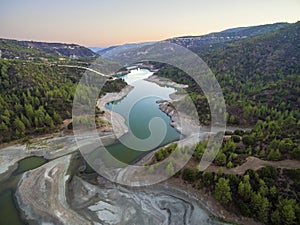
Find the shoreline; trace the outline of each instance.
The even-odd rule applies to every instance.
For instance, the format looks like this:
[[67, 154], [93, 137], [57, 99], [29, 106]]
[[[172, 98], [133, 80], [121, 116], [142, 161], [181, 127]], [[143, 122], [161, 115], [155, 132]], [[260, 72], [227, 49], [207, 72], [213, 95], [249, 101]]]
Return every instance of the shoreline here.
[[205, 210], [213, 216], [217, 218], [223, 219], [227, 222], [226, 224], [236, 223], [242, 225], [258, 225], [262, 224], [256, 221], [252, 218], [240, 216], [236, 214], [225, 209], [214, 197], [210, 192], [203, 190], [204, 189], [199, 190], [195, 188], [190, 184], [186, 183], [182, 180], [174, 177], [172, 177], [166, 181], [165, 184], [171, 186], [171, 188], [175, 189], [179, 189], [180, 191], [185, 192], [190, 196], [191, 196], [198, 200], [198, 202], [203, 208]]
[[[55, 148], [55, 144], [61, 143], [61, 140], [66, 140], [68, 144], [58, 151], [59, 152], [51, 150], [49, 146], [45, 147], [47, 149], [41, 148], [36, 148], [42, 143], [37, 143], [37, 145], [33, 147], [33, 151], [28, 151], [26, 145], [19, 145], [20, 147], [24, 147], [22, 153], [26, 152], [25, 156], [21, 154], [21, 158], [14, 162], [13, 161], [12, 167], [17, 165], [17, 162], [22, 159], [33, 155], [42, 156], [49, 159], [60, 158], [66, 155], [70, 154], [78, 149], [73, 134], [60, 137], [53, 137], [53, 135], [49, 136], [45, 138], [39, 138], [37, 141], [43, 140], [54, 145], [51, 147]], [[118, 122], [122, 127], [116, 131], [117, 135], [116, 136], [120, 135], [121, 136], [127, 132], [128, 128], [125, 123], [125, 118], [121, 115], [106, 108], [105, 105], [110, 102], [121, 99], [129, 93], [134, 87], [127, 85], [121, 92], [117, 93], [108, 93], [97, 101], [97, 105], [101, 110], [105, 109], [105, 115], [105, 119], [111, 120], [112, 116], [115, 120], [117, 118]], [[203, 209], [207, 210], [209, 214], [223, 218], [219, 212], [211, 209], [201, 197], [202, 193], [198, 193], [198, 195], [195, 195], [191, 193], [191, 195], [197, 196], [199, 203], [199, 204], [203, 206]], [[180, 121], [178, 121], [179, 117], [175, 117], [175, 114], [171, 114], [161, 109], [165, 113], [170, 117], [173, 124], [177, 123], [177, 129], [174, 125], [174, 128], [180, 131]], [[184, 186], [180, 186], [177, 190], [187, 195], [190, 196], [190, 192], [185, 190]], [[155, 153], [157, 149], [156, 149], [140, 158], [143, 160]], [[176, 91], [170, 95], [171, 101], [176, 100]], [[9, 168], [4, 172], [5, 176], [9, 170], [14, 168], [7, 167]], [[169, 188], [177, 188], [171, 182], [172, 187]], [[107, 137], [111, 134], [100, 137], [103, 138]], [[186, 137], [179, 141], [186, 140]], [[170, 181], [166, 181], [167, 186]], [[13, 148], [16, 146], [9, 146]], [[137, 164], [141, 161], [139, 160], [136, 164]], [[66, 141], [62, 142], [66, 144]], [[198, 198], [199, 194], [201, 198]], [[194, 136], [190, 138], [195, 138]], [[72, 138], [74, 140], [69, 140]]]
[[[29, 144], [27, 143], [19, 143], [20, 140], [18, 140], [3, 144], [0, 148], [0, 180], [5, 180], [6, 177], [10, 176], [12, 172], [16, 169], [19, 161], [25, 158], [33, 156], [39, 156], [49, 160], [53, 159], [58, 158], [71, 153], [79, 149], [75, 140], [75, 137], [73, 133], [64, 134], [61, 132], [58, 133], [46, 134], [33, 138], [33, 142]], [[113, 115], [113, 119], [117, 118], [119, 123], [122, 126], [117, 131], [113, 133], [112, 131], [106, 132], [102, 132], [100, 128], [97, 130], [104, 142], [108, 144], [116, 143], [116, 137], [121, 136], [127, 132], [128, 128], [125, 123], [125, 119], [119, 114], [109, 110], [105, 108], [105, 112], [106, 116], [105, 119], [110, 121]], [[108, 93], [102, 98], [98, 99], [97, 105], [101, 107], [105, 106], [109, 102], [117, 100], [127, 95], [134, 87], [128, 85], [124, 88], [118, 93]], [[80, 135], [84, 137], [85, 133], [84, 132]]]
[[158, 85], [163, 87], [165, 86], [170, 87], [174, 87], [172, 88], [178, 89], [187, 88], [188, 86], [189, 85], [180, 84], [170, 80], [169, 79], [160, 77], [154, 74], [145, 79], [144, 80], [154, 83], [158, 84]]
[[[228, 211], [215, 199], [211, 193], [206, 193], [205, 190], [198, 190], [193, 187], [189, 184], [183, 183], [184, 181], [175, 177], [171, 177], [171, 178], [163, 182], [163, 185], [168, 186], [172, 189], [177, 189], [183, 193], [187, 193], [187, 195], [196, 198], [201, 206], [210, 214], [215, 217], [224, 219], [229, 222], [233, 222], [241, 224], [249, 225], [253, 225], [260, 224], [251, 218], [239, 216], [234, 213]], [[175, 92], [170, 95], [171, 100], [158, 102], [160, 110], [170, 117], [171, 121], [171, 126], [184, 136], [184, 137], [177, 142], [179, 147], [181, 145], [193, 144], [194, 140], [200, 141], [200, 139], [204, 140], [208, 136], [211, 131], [210, 127], [204, 126], [199, 127], [195, 125], [193, 120], [186, 115], [180, 116], [184, 117], [183, 122], [181, 119], [173, 108], [167, 104], [171, 103], [175, 101], [179, 101], [187, 95], [182, 94], [178, 94]], [[153, 82], [161, 86], [180, 87], [180, 85], [174, 82], [162, 80], [156, 75], [153, 75], [146, 80]], [[144, 166], [142, 165], [153, 163], [154, 157], [155, 152], [161, 148], [157, 148], [146, 155], [136, 162], [135, 165]], [[226, 130], [233, 131], [239, 127], [226, 127]], [[184, 124], [189, 124], [188, 130], [183, 128]], [[246, 130], [252, 129], [247, 127], [248, 128], [238, 128]], [[183, 85], [183, 89], [188, 86]]]
[[200, 128], [199, 124], [195, 124], [195, 122], [187, 115], [183, 113], [178, 114], [178, 112], [173, 108], [169, 106], [169, 103], [179, 101], [184, 98], [188, 94], [177, 94], [178, 89], [188, 88], [188, 85], [179, 84], [175, 82], [168, 79], [162, 79], [156, 75], [151, 75], [150, 77], [144, 80], [155, 83], [160, 86], [166, 86], [171, 87], [177, 90], [169, 95], [170, 100], [160, 100], [156, 102], [159, 106], [159, 109], [164, 113], [170, 118], [170, 125], [181, 135], [180, 139], [159, 147], [145, 154], [140, 158], [134, 161], [134, 164], [137, 165], [151, 164], [153, 161], [155, 153], [161, 148], [167, 146], [172, 143], [177, 143], [179, 147], [186, 145], [191, 145], [195, 144], [195, 138], [198, 142], [201, 138], [203, 141], [208, 134], [208, 132], [203, 132], [203, 134], [200, 134]]
[[[119, 100], [126, 96], [130, 91], [134, 89], [134, 87], [130, 85], [127, 85], [127, 86], [120, 91], [121, 92], [105, 93], [107, 94], [97, 100], [97, 105], [99, 109], [105, 111], [103, 118], [101, 118], [105, 120], [111, 124], [111, 129], [112, 135], [114, 135], [117, 139], [119, 138], [128, 132], [128, 127], [127, 127], [125, 118], [120, 114], [106, 108], [105, 106], [109, 103], [114, 101]], [[112, 117], [114, 120], [114, 122], [112, 122]]]
[[[26, 219], [29, 220], [38, 221], [38, 223], [69, 224], [91, 224], [88, 220], [84, 218], [70, 207], [67, 201], [67, 186], [71, 177], [69, 171], [74, 157], [73, 153], [68, 155], [64, 156], [47, 163], [42, 166], [24, 173], [18, 183], [15, 195], [18, 205]], [[32, 191], [35, 187], [39, 187], [36, 191]]]

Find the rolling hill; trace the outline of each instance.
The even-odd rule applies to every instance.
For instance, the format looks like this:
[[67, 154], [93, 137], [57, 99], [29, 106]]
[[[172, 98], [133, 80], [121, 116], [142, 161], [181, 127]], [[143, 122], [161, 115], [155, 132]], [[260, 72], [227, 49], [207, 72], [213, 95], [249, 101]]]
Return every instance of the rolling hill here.
[[85, 47], [74, 44], [52, 43], [42, 42], [26, 41], [22, 41], [6, 39], [0, 39], [0, 47], [2, 58], [13, 59], [21, 59], [25, 60], [32, 59], [39, 57], [46, 58], [61, 57], [70, 59], [89, 58], [95, 58], [100, 56], [89, 49]]
[[287, 26], [289, 23], [277, 23], [273, 24], [261, 25], [257, 26], [243, 27], [229, 29], [219, 32], [214, 32], [206, 35], [196, 36], [188, 36], [172, 38], [166, 40], [168, 41], [185, 47], [195, 52], [201, 52], [212, 51], [217, 48], [222, 47], [241, 40], [246, 39], [253, 36], [258, 35], [264, 34]]

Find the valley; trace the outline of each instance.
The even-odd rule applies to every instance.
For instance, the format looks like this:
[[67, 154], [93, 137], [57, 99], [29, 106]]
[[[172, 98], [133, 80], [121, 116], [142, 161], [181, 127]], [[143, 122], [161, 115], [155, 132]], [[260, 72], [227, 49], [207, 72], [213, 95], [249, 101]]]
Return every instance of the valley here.
[[[7, 224], [166, 224], [170, 225], [219, 224], [298, 224], [300, 220], [300, 131], [299, 127], [300, 21], [292, 24], [280, 23], [249, 27], [241, 27], [201, 36], [190, 36], [171, 38], [165, 41], [186, 47], [205, 61], [215, 75], [222, 89], [226, 104], [226, 115], [227, 128], [222, 137], [222, 145], [212, 163], [205, 171], [200, 170], [199, 164], [205, 153], [210, 138], [219, 134], [210, 130], [212, 116], [206, 97], [200, 87], [185, 72], [166, 64], [149, 61], [121, 67], [119, 63], [106, 61], [113, 56], [122, 58], [128, 49], [146, 49], [153, 43], [132, 44], [100, 50], [99, 54], [79, 45], [0, 39], [1, 60], [0, 65], [0, 224]], [[102, 153], [96, 151], [87, 159], [80, 149], [88, 149], [91, 140], [99, 137], [111, 156], [122, 162], [151, 168], [152, 172], [159, 177], [161, 171], [154, 166], [161, 162], [167, 162], [162, 172], [170, 174], [170, 179], [154, 185], [142, 187], [132, 187], [111, 182], [99, 174], [98, 168], [88, 160], [97, 159]], [[95, 110], [95, 115], [92, 119], [96, 129], [95, 136], [87, 137], [88, 132], [76, 133], [72, 119], [72, 106], [77, 87], [85, 73], [94, 74], [93, 79], [84, 81], [82, 92], [77, 94], [82, 102], [89, 102], [89, 89], [98, 90], [98, 84], [106, 81], [98, 96], [90, 102]], [[130, 170], [125, 170], [115, 178], [124, 184], [133, 176], [137, 184], [145, 178], [145, 174]], [[178, 150], [184, 160], [192, 150], [191, 157], [183, 168], [175, 172], [178, 162], [171, 156]], [[198, 115], [197, 122], [188, 115], [180, 113], [176, 108], [181, 107], [192, 113], [189, 97], [192, 101]], [[97, 58], [99, 67], [92, 65]], [[119, 69], [113, 74], [115, 68]]]

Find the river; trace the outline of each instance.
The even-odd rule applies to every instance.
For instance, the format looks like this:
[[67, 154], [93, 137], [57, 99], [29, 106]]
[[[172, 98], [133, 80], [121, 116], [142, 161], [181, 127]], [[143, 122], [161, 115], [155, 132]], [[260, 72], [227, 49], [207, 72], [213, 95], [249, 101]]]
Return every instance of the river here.
[[[167, 115], [160, 110], [156, 100], [170, 100], [169, 95], [177, 90], [171, 87], [162, 87], [154, 83], [144, 80], [153, 74], [150, 70], [138, 69], [123, 75], [122, 78], [130, 85], [134, 87], [124, 98], [114, 102], [109, 103], [105, 106], [111, 110], [118, 113], [124, 117], [129, 128], [129, 132], [121, 137], [118, 143], [107, 147], [111, 154], [118, 159], [127, 163], [133, 162], [157, 147], [162, 146], [179, 139], [181, 135], [170, 124], [171, 120]], [[101, 209], [102, 197], [107, 200], [105, 196], [111, 192], [117, 192], [126, 199], [116, 208], [116, 212], [130, 210], [134, 212], [130, 218], [134, 220], [140, 219], [143, 220], [147, 218], [154, 221], [157, 219], [165, 220], [167, 217], [174, 224], [182, 223], [193, 224], [197, 221], [208, 224], [214, 223], [210, 216], [198, 203], [198, 199], [190, 199], [185, 192], [177, 191], [165, 186], [159, 186], [157, 190], [155, 188], [149, 189], [133, 190], [123, 187], [120, 189], [106, 189], [91, 186], [92, 189], [98, 190], [97, 197], [93, 203], [86, 204], [80, 211], [90, 214], [92, 209], [100, 219], [107, 220], [106, 215], [112, 212]], [[14, 196], [17, 185], [21, 177], [24, 172], [38, 167], [48, 162], [43, 158], [34, 156], [22, 159], [18, 163], [18, 167], [6, 180], [1, 180], [0, 193], [0, 224], [20, 225], [28, 223], [22, 219]], [[143, 141], [154, 134], [150, 132], [161, 128], [160, 124], [154, 123], [150, 130], [149, 124], [153, 118], [159, 118], [165, 125], [165, 135], [152, 140], [154, 144], [150, 149], [140, 149], [141, 145], [134, 145], [137, 138]], [[88, 166], [84, 174], [89, 174], [94, 171]], [[111, 198], [112, 205], [119, 203], [117, 199]], [[154, 211], [156, 217], [153, 215], [149, 217]], [[74, 186], [75, 187], [79, 185], [78, 181]], [[136, 199], [136, 202], [132, 202], [131, 199]], [[162, 206], [166, 210], [160, 210]], [[118, 214], [112, 218], [118, 218]], [[36, 190], [38, 193], [42, 190]], [[81, 198], [77, 201], [83, 201]], [[140, 151], [134, 150], [139, 148]], [[142, 206], [146, 207], [146, 211]], [[184, 218], [185, 221], [180, 221]]]
[[[155, 117], [159, 117], [165, 122], [167, 130], [166, 135], [162, 142], [158, 143], [157, 146], [164, 145], [178, 139], [180, 135], [174, 128], [170, 126], [170, 118], [158, 108], [157, 100], [169, 100], [169, 95], [175, 91], [175, 88], [165, 87], [161, 87], [156, 84], [143, 80], [154, 74], [148, 70], [140, 69], [137, 70], [133, 70], [129, 73], [122, 76], [125, 81], [135, 88], [125, 97], [118, 101], [107, 104], [107, 108], [112, 110], [120, 114], [125, 117], [127, 126], [130, 127], [131, 132], [130, 132], [120, 138], [122, 142], [131, 142], [133, 137], [135, 136], [141, 139], [147, 138], [150, 134], [148, 124], [151, 119]], [[18, 162], [18, 168], [6, 179], [1, 181], [0, 194], [0, 224], [9, 224], [16, 225], [27, 224], [21, 218], [15, 200], [14, 195], [16, 187], [23, 173], [27, 171], [38, 167], [47, 162], [44, 158], [35, 156], [23, 159]], [[131, 162], [146, 153], [129, 148], [120, 142], [110, 146], [108, 148], [112, 155], [113, 155], [124, 162]], [[136, 102], [130, 113], [127, 106], [129, 106], [131, 102]]]
[[[107, 147], [108, 151], [116, 158], [125, 163], [133, 162], [137, 159], [148, 153], [151, 150], [177, 140], [180, 138], [180, 134], [170, 125], [171, 119], [163, 112], [159, 109], [159, 105], [155, 101], [162, 100], [170, 100], [169, 95], [177, 90], [171, 87], [162, 87], [154, 83], [144, 80], [154, 73], [144, 69], [135, 69], [126, 74], [121, 77], [130, 85], [134, 87], [132, 91], [128, 95], [121, 99], [110, 103], [106, 105], [107, 108], [122, 115], [126, 121], [126, 125], [130, 128], [128, 133], [121, 137], [118, 143]], [[149, 126], [150, 123], [153, 118], [160, 119], [159, 123], [152, 123], [152, 132], [161, 129], [161, 123], [164, 123], [166, 130], [164, 137], [158, 136], [151, 139], [151, 143], [149, 144], [149, 148], [146, 147], [145, 140], [151, 136], [155, 136], [155, 132], [151, 133]], [[142, 142], [135, 141], [137, 137]]]

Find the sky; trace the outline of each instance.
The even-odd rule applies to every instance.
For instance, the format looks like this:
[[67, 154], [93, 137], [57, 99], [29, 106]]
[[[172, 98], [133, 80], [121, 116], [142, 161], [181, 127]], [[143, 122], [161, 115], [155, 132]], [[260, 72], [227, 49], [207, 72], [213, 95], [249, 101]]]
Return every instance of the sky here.
[[279, 22], [297, 22], [300, 18], [300, 0], [184, 0], [62, 0], [0, 0], [0, 37], [21, 40], [33, 40], [40, 41], [74, 43], [86, 46], [102, 47], [107, 46], [128, 43], [161, 40], [173, 37], [189, 35], [200, 35], [235, 27], [257, 25]]

